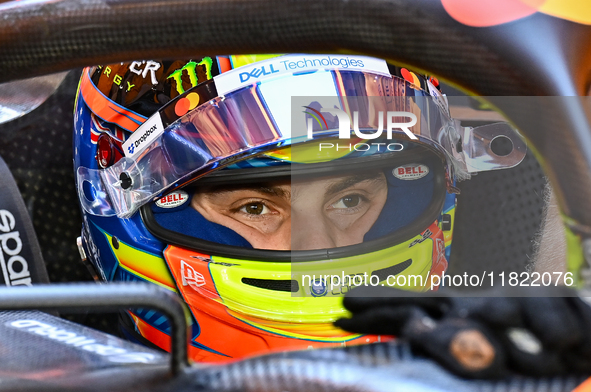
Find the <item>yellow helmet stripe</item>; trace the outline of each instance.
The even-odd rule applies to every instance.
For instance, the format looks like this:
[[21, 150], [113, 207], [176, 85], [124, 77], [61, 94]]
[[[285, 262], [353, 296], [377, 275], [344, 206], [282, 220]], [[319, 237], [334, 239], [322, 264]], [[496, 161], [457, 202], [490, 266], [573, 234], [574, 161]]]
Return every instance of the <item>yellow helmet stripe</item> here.
[[[334, 335], [325, 337], [321, 336], [299, 333], [292, 331], [288, 331], [284, 329], [274, 328], [268, 325], [264, 325], [242, 317], [236, 312], [228, 310], [229, 314], [243, 322], [255, 328], [278, 335], [286, 337], [312, 341], [330, 343], [341, 343], [353, 340], [364, 335], [358, 334], [352, 334], [331, 326], [333, 325], [326, 323], [327, 331], [330, 330]], [[307, 324], [298, 325], [302, 329], [310, 328]], [[290, 326], [290, 328], [299, 327], [295, 324]], [[335, 335], [340, 335], [342, 336], [333, 336]]]
[[133, 247], [118, 239], [118, 250], [113, 245], [112, 236], [103, 232], [120, 267], [134, 275], [172, 291], [177, 292], [173, 279], [168, 269], [164, 260], [156, 255]]

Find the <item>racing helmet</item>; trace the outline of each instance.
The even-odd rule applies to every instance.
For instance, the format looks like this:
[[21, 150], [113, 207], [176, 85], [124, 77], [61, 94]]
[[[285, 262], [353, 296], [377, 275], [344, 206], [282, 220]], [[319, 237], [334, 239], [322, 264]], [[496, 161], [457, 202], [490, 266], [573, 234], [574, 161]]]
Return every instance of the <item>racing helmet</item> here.
[[[383, 337], [347, 333], [334, 327], [331, 322], [346, 315], [340, 296], [359, 285], [387, 285], [416, 291], [437, 290], [429, 277], [442, 275], [448, 266], [456, 203], [456, 181], [468, 179], [473, 173], [516, 166], [524, 157], [526, 148], [514, 129], [504, 122], [471, 129], [453, 119], [437, 81], [374, 58], [349, 55], [288, 54], [215, 56], [175, 61], [139, 61], [85, 68], [81, 77], [75, 109], [74, 158], [78, 192], [84, 220], [80, 244], [98, 281], [147, 281], [179, 294], [188, 306], [192, 323], [189, 356], [196, 361], [224, 361], [267, 351], [376, 342]], [[170, 328], [162, 314], [136, 308], [121, 315], [121, 329], [128, 338], [168, 350]], [[500, 137], [511, 139], [513, 149], [501, 156], [492, 152], [490, 143]]]

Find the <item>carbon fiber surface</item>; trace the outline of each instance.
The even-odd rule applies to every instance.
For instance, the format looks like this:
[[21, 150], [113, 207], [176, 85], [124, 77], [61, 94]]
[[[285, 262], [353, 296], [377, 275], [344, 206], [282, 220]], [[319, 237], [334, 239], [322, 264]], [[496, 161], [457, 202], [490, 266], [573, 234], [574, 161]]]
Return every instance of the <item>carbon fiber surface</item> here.
[[[68, 379], [91, 377], [97, 374], [101, 375], [115, 370], [120, 372], [127, 369], [127, 379], [135, 379], [138, 384], [139, 374], [146, 378], [148, 373], [164, 375], [168, 372], [168, 356], [124, 341], [88, 328], [39, 312], [28, 312], [0, 312], [0, 390], [34, 390], [50, 388], [61, 383], [68, 385]], [[104, 379], [105, 386], [110, 382]]]
[[[32, 7], [23, 7], [11, 2], [0, 9], [8, 22], [0, 27], [2, 58], [0, 62], [0, 80], [26, 77], [55, 68], [73, 67], [153, 57], [170, 58], [203, 54], [327, 51], [347, 49], [399, 60], [467, 84], [482, 86], [481, 95], [516, 95], [536, 91], [538, 86], [522, 77], [511, 61], [480, 41], [481, 36], [465, 26], [460, 25], [448, 16], [439, 1], [403, 1], [399, 0], [377, 1], [356, 0], [350, 1], [333, 0], [320, 2], [313, 0], [273, 2], [244, 0], [238, 1], [203, 1], [183, 0], [170, 3], [155, 1], [135, 2], [116, 0], [74, 0], [38, 4]], [[28, 20], [25, 34], [19, 21]], [[91, 44], [100, 37], [107, 45]], [[46, 33], [47, 29], [54, 32], [49, 37]], [[462, 57], [453, 56], [461, 50]]]
[[452, 391], [456, 392], [481, 391], [513, 392], [521, 391], [542, 392], [570, 392], [582, 379], [575, 377], [567, 377], [548, 379], [536, 379], [516, 377], [500, 381], [466, 381], [452, 376], [430, 361], [413, 355], [407, 345], [386, 343], [345, 348], [294, 352], [264, 356], [226, 365], [195, 366], [174, 378], [167, 377], [167, 356], [39, 312], [1, 312], [0, 320], [0, 391], [127, 391], [132, 390], [155, 391], [246, 391], [269, 392], [290, 391], [294, 392], [331, 391]]
[[48, 372], [55, 369], [60, 369], [62, 374], [74, 374], [85, 371], [117, 367], [126, 364], [156, 364], [168, 366], [168, 358], [166, 354], [150, 350], [99, 332], [41, 312], [28, 311], [30, 312], [0, 312], [0, 344], [2, 348], [0, 366], [3, 376], [10, 375]]
[[383, 343], [344, 348], [295, 352], [259, 357], [231, 364], [221, 368], [212, 367], [196, 372], [191, 382], [195, 390], [199, 386], [205, 386], [209, 389], [219, 391], [281, 391], [288, 390], [293, 392], [326, 391], [453, 391], [457, 392], [472, 391], [518, 392], [527, 391], [535, 392], [570, 391], [582, 380], [576, 377], [538, 379], [515, 377], [500, 381], [467, 381], [451, 375], [430, 361], [412, 354], [406, 344], [393, 344]]

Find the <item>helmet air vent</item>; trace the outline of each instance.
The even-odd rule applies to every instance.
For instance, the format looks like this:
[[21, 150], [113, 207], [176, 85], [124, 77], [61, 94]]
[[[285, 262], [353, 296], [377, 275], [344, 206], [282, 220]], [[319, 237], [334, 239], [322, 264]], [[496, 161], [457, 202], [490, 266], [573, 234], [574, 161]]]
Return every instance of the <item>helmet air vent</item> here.
[[290, 292], [294, 292], [294, 293], [299, 291], [299, 283], [295, 280], [279, 280], [267, 279], [247, 278], [242, 278], [242, 283], [252, 286], [268, 290], [277, 291]]
[[377, 270], [372, 272], [372, 275], [376, 275], [380, 278], [380, 282], [386, 280], [390, 276], [394, 276], [401, 273], [409, 267], [410, 267], [412, 263], [412, 258], [392, 266], [383, 269]]

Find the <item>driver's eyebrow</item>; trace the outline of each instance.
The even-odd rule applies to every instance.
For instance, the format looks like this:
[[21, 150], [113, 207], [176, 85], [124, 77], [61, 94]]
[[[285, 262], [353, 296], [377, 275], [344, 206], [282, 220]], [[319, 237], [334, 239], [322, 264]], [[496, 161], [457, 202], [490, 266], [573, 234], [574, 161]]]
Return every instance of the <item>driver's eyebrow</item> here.
[[371, 171], [373, 172], [359, 174], [355, 175], [347, 176], [340, 179], [336, 182], [327, 187], [326, 194], [335, 194], [355, 185], [361, 182], [368, 181], [368, 180], [375, 181], [381, 179], [382, 173], [381, 171]]
[[278, 186], [267, 186], [263, 185], [259, 186], [254, 185], [252, 186], [243, 186], [245, 187], [236, 186], [215, 188], [207, 191], [207, 193], [214, 194], [232, 193], [242, 191], [251, 191], [273, 196], [281, 197], [281, 198], [289, 200], [291, 195], [290, 191]]

